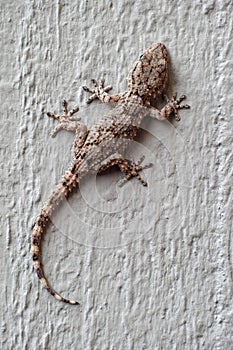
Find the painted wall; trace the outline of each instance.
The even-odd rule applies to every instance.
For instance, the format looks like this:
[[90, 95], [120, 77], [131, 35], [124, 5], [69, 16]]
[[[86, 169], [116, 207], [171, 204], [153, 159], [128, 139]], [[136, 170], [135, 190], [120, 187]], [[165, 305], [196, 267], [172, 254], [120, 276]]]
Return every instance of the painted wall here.
[[[233, 341], [233, 317], [232, 294], [233, 277], [232, 218], [232, 119], [230, 105], [232, 98], [231, 64], [232, 42], [232, 3], [228, 1], [140, 1], [19, 1], [1, 3], [0, 39], [1, 43], [0, 61], [1, 65], [1, 192], [2, 196], [1, 253], [1, 310], [2, 324], [1, 349], [76, 349], [80, 350], [229, 349]], [[33, 272], [30, 250], [32, 226], [39, 211], [69, 163], [73, 134], [63, 131], [53, 140], [48, 134], [57, 124], [44, 112], [62, 110], [61, 101], [66, 98], [71, 108], [78, 104], [80, 108], [79, 117], [90, 127], [112, 107], [95, 102], [88, 107], [85, 103], [87, 96], [80, 86], [90, 84], [90, 78], [106, 78], [106, 83], [114, 86], [113, 93], [126, 89], [126, 78], [131, 65], [152, 42], [162, 42], [167, 46], [170, 56], [170, 75], [167, 96], [176, 92], [187, 95], [191, 110], [181, 112], [181, 123], [161, 122], [149, 119], [143, 124], [141, 133], [129, 151], [129, 156], [137, 161], [143, 153], [147, 162], [153, 162], [154, 167], [143, 172], [149, 184], [147, 189], [134, 179], [122, 188], [116, 186], [121, 174], [114, 170], [99, 178], [90, 177], [81, 183], [80, 189], [57, 212], [43, 240], [43, 261], [46, 275], [54, 288], [65, 296], [80, 301], [82, 307], [74, 307], [57, 302], [42, 288]]]

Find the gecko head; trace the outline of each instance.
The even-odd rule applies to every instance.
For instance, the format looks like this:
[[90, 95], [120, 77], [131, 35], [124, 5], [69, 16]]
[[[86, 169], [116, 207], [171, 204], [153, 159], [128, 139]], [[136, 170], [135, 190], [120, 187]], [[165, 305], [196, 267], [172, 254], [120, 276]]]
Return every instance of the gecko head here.
[[167, 70], [168, 53], [166, 47], [160, 43], [156, 43], [158, 44], [153, 44], [141, 55], [139, 60], [135, 62], [128, 76], [128, 87], [130, 91], [134, 94], [138, 95], [145, 100], [150, 100], [156, 97], [162, 93], [165, 87], [168, 75]]

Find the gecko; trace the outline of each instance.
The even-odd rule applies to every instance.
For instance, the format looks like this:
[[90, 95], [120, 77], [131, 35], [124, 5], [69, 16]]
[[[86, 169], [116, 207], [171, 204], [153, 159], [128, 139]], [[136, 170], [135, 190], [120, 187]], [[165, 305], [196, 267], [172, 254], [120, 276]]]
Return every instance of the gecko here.
[[124, 153], [130, 141], [134, 139], [144, 118], [148, 116], [160, 120], [165, 120], [171, 117], [180, 120], [178, 112], [181, 109], [187, 109], [191, 107], [180, 103], [186, 98], [185, 94], [178, 98], [176, 93], [170, 100], [166, 97], [166, 105], [160, 110], [154, 107], [151, 103], [164, 93], [168, 77], [168, 51], [163, 43], [154, 43], [146, 50], [134, 64], [128, 75], [128, 89], [118, 94], [109, 94], [112, 86], [105, 86], [103, 78], [98, 85], [96, 80], [92, 79], [93, 87], [82, 86], [84, 90], [91, 94], [87, 101], [87, 105], [97, 99], [104, 103], [114, 105], [114, 108], [93, 126], [89, 129], [73, 115], [79, 111], [78, 106], [69, 111], [67, 102], [63, 100], [63, 114], [59, 115], [49, 112], [48, 116], [56, 120], [58, 124], [50, 135], [54, 137], [62, 130], [74, 132], [75, 136], [72, 148], [72, 159], [66, 171], [38, 215], [33, 229], [31, 247], [32, 258], [35, 272], [43, 286], [56, 300], [73, 305], [79, 305], [78, 301], [67, 299], [57, 293], [50, 285], [45, 276], [41, 259], [41, 241], [54, 211], [64, 199], [68, 197], [79, 184], [81, 179], [89, 173], [101, 174], [110, 167], [117, 166], [124, 175], [121, 185], [134, 177], [147, 187], [147, 182], [139, 175], [142, 170], [152, 166], [152, 164], [143, 165], [143, 156], [139, 161], [135, 162], [125, 159]]

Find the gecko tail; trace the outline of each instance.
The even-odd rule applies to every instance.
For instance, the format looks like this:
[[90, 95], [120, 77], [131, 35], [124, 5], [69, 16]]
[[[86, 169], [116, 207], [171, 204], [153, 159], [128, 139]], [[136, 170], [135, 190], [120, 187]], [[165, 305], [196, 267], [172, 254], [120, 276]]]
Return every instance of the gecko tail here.
[[[41, 223], [42, 216], [37, 221], [34, 228], [32, 237], [32, 241], [31, 250], [34, 268], [36, 273], [44, 288], [48, 289], [47, 290], [56, 300], [64, 302], [73, 305], [80, 305], [80, 303], [76, 301], [67, 299], [63, 297], [57, 293], [55, 291], [49, 284], [44, 274], [42, 265], [40, 259], [40, 250], [41, 240], [42, 234], [44, 230], [44, 226], [46, 226]], [[47, 221], [45, 217], [44, 219]]]
[[71, 305], [80, 305], [80, 303], [76, 301], [64, 298], [60, 295], [51, 287], [46, 278], [44, 274], [43, 267], [41, 260], [41, 243], [42, 235], [45, 233], [47, 225], [50, 220], [52, 213], [62, 200], [68, 196], [72, 191], [78, 182], [78, 178], [74, 173], [74, 167], [73, 162], [61, 180], [57, 185], [46, 203], [40, 212], [36, 220], [32, 235], [31, 250], [34, 269], [37, 274], [39, 279], [43, 286], [56, 300], [67, 303]]

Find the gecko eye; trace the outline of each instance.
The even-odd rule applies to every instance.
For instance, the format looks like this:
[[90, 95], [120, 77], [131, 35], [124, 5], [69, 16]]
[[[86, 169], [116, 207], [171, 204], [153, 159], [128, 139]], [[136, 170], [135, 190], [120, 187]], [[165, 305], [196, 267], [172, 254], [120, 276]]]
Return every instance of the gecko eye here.
[[144, 54], [143, 53], [140, 57], [140, 61], [142, 59]]

